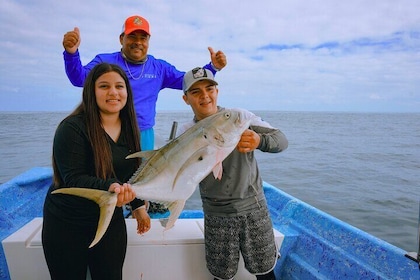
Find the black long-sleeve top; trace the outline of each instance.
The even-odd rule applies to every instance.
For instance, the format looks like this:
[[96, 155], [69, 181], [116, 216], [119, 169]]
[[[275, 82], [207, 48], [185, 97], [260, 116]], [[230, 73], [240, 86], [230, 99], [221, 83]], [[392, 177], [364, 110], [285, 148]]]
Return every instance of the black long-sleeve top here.
[[[130, 151], [127, 146], [125, 135], [122, 133], [116, 143], [107, 135], [108, 141], [111, 147], [113, 164], [116, 177], [112, 176], [106, 180], [99, 178], [95, 175], [93, 152], [88, 136], [86, 127], [82, 115], [78, 115], [67, 118], [60, 123], [56, 131], [53, 144], [53, 155], [61, 177], [64, 184], [56, 187], [52, 185], [48, 191], [45, 203], [44, 208], [65, 221], [80, 224], [89, 224], [97, 222], [99, 214], [99, 208], [96, 203], [87, 199], [71, 195], [59, 194], [50, 194], [54, 189], [65, 187], [74, 187], [98, 189], [107, 191], [112, 183], [117, 182], [121, 183], [127, 182], [136, 170], [136, 159], [128, 160], [124, 157], [136, 151]], [[132, 207], [136, 208], [144, 204], [142, 200], [136, 199], [132, 203]], [[121, 207], [116, 207], [115, 215], [122, 212]]]

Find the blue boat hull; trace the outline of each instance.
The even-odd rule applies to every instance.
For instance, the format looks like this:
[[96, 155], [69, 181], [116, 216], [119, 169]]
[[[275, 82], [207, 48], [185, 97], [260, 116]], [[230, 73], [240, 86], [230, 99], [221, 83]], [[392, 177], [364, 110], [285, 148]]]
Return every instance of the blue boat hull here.
[[[274, 228], [284, 234], [284, 238], [280, 251], [281, 257], [276, 265], [275, 272], [278, 279], [383, 279], [420, 280], [420, 272], [418, 264], [405, 256], [405, 251], [354, 227], [307, 204], [295, 198], [265, 182], [264, 188], [273, 222]], [[19, 229], [35, 217], [42, 217], [42, 210], [45, 194], [52, 180], [52, 168], [40, 167], [35, 167], [0, 186], [0, 237], [1, 241]], [[6, 280], [10, 279], [4, 252], [1, 246], [0, 263], [0, 280]], [[181, 215], [181, 219], [196, 218], [203, 218], [202, 210], [184, 210]], [[159, 218], [162, 214], [155, 214], [152, 218]]]

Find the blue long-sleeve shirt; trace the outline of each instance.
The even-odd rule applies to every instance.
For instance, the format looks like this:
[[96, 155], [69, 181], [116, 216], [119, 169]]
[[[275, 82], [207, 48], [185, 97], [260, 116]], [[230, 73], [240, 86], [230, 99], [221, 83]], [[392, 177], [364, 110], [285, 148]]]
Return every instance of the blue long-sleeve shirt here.
[[[65, 51], [63, 52], [66, 73], [71, 83], [75, 86], [82, 87], [89, 72], [94, 66], [100, 63], [105, 62], [119, 65], [127, 74], [133, 92], [134, 102], [138, 123], [140, 130], [146, 130], [154, 127], [155, 123], [156, 109], [156, 104], [159, 92], [165, 88], [177, 89], [181, 90], [183, 77], [185, 72], [177, 70], [174, 66], [161, 59], [157, 59], [151, 55], [147, 55], [147, 59], [145, 63], [141, 64], [134, 64], [125, 60], [120, 52], [105, 54], [99, 54], [90, 62], [84, 66], [82, 65], [79, 52], [70, 54]], [[210, 70], [213, 74], [217, 73], [210, 63], [202, 67]]]

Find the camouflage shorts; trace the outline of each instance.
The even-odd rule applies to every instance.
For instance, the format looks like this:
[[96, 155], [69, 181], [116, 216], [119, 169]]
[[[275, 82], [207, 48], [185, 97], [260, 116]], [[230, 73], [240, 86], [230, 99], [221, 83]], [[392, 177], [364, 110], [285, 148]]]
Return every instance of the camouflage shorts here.
[[246, 269], [253, 274], [265, 274], [272, 270], [276, 264], [278, 253], [275, 243], [271, 220], [265, 207], [264, 207], [246, 215], [235, 217], [222, 217], [205, 215], [205, 246], [207, 266], [212, 275], [221, 279], [232, 279], [235, 275], [238, 269], [238, 264], [241, 252], [243, 257]]

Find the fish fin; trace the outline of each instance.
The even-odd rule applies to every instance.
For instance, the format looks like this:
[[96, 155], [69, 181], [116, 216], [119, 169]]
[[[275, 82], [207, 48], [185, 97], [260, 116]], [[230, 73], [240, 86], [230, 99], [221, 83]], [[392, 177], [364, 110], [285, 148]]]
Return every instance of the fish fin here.
[[151, 150], [147, 151], [142, 151], [131, 154], [126, 157], [126, 159], [137, 158], [137, 157], [142, 158], [148, 159], [152, 157], [157, 151], [155, 150]]
[[168, 208], [170, 212], [170, 215], [167, 221], [165, 226], [165, 230], [167, 230], [173, 227], [176, 221], [180, 215], [185, 205], [186, 200], [176, 200], [168, 205]]
[[142, 161], [140, 165], [130, 178], [128, 183], [132, 184], [134, 180], [140, 181], [140, 177], [138, 178], [137, 178], [142, 171], [145, 166], [146, 166], [147, 162], [148, 161]]
[[216, 164], [212, 170], [213, 172], [214, 178], [221, 180], [223, 173], [223, 163], [222, 165], [223, 159], [223, 152], [220, 150], [216, 152]]
[[89, 199], [97, 203], [100, 208], [100, 213], [98, 225], [94, 240], [92, 242], [89, 247], [90, 248], [97, 244], [101, 239], [105, 233], [109, 225], [115, 209], [117, 201], [117, 194], [106, 191], [94, 189], [82, 188], [61, 188], [52, 192], [52, 194], [59, 194], [57, 193], [73, 195]]
[[213, 172], [214, 178], [221, 180], [223, 172], [223, 167], [222, 162], [217, 163], [213, 169]]
[[173, 182], [172, 189], [173, 191], [175, 187], [179, 178], [186, 170], [192, 166], [196, 166], [200, 162], [205, 164], [209, 164], [205, 161], [203, 160], [206, 159], [208, 155], [212, 155], [209, 151], [209, 147], [206, 146], [198, 150], [191, 155], [183, 164], [179, 169], [177, 173]]

